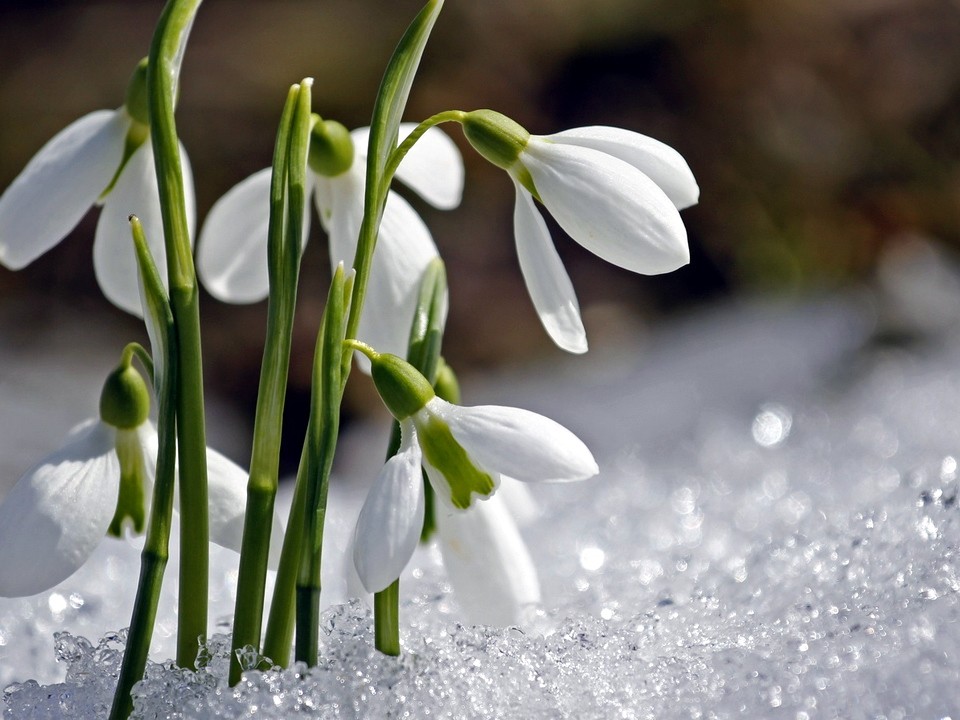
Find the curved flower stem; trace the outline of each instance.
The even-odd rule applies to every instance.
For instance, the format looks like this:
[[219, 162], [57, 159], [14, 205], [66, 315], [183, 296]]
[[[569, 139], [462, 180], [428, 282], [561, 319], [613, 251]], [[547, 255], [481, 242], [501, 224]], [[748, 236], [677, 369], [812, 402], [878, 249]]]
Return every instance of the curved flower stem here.
[[198, 292], [184, 198], [184, 188], [174, 111], [180, 67], [188, 35], [201, 0], [169, 0], [158, 23], [150, 50], [147, 73], [149, 111], [167, 259], [171, 306], [177, 338], [178, 366], [176, 394], [180, 494], [181, 546], [178, 620], [177, 663], [184, 667], [192, 667], [197, 655], [198, 643], [206, 638], [208, 595], [209, 541], [205, 425]]
[[270, 281], [267, 333], [258, 394], [238, 581], [231, 654], [230, 683], [235, 685], [240, 679], [242, 670], [236, 650], [250, 645], [259, 651], [261, 632], [265, 584], [277, 487], [281, 434], [302, 243], [305, 199], [307, 149], [311, 124], [311, 79], [291, 88], [282, 115], [275, 148], [270, 200], [270, 217], [268, 233], [268, 266]]
[[[160, 337], [154, 351], [163, 356], [164, 376], [155, 378], [154, 387], [158, 397], [158, 429], [159, 443], [156, 472], [149, 523], [141, 558], [140, 577], [120, 673], [109, 720], [125, 720], [133, 709], [131, 689], [143, 676], [155, 622], [164, 572], [167, 563], [176, 469], [176, 430], [175, 401], [177, 352], [175, 345], [173, 317], [165, 298], [157, 269], [153, 264], [139, 220], [132, 217], [131, 221], [147, 297], [153, 296], [153, 310], [145, 309], [152, 317]], [[138, 343], [129, 343], [124, 351], [138, 356], [153, 372], [154, 364]]]
[[[385, 172], [385, 176], [388, 186], [405, 156], [425, 132], [431, 128], [446, 122], [455, 122], [462, 123], [467, 115], [466, 111], [452, 110], [436, 114], [422, 121], [394, 150], [389, 156]], [[386, 193], [387, 188], [381, 190]]]
[[[141, 362], [147, 373], [152, 384], [154, 381], [154, 366], [152, 358], [143, 346], [137, 342], [130, 342], [125, 346], [121, 356], [121, 362], [129, 366], [134, 356]], [[140, 230], [142, 233], [142, 225]]]

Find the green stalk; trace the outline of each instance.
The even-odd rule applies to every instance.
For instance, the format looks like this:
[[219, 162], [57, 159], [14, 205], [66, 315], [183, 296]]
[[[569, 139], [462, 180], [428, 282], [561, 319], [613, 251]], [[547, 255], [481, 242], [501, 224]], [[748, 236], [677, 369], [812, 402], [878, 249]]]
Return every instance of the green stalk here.
[[400, 582], [398, 578], [383, 591], [375, 593], [374, 600], [375, 635], [375, 646], [381, 653], [391, 656], [399, 656], [401, 651], [399, 629], [399, 588]]
[[[444, 0], [428, 0], [401, 40], [389, 63], [379, 90], [371, 124], [364, 201], [364, 211], [354, 263], [354, 274], [350, 282], [344, 282], [342, 268], [335, 273], [321, 329], [322, 349], [315, 358], [314, 392], [310, 424], [311, 432], [307, 439], [310, 471], [303, 501], [304, 533], [300, 553], [296, 593], [296, 628], [295, 657], [311, 665], [315, 664], [318, 656], [319, 605], [321, 574], [322, 536], [325, 518], [329, 477], [338, 436], [340, 407], [350, 368], [352, 351], [343, 347], [343, 340], [354, 337], [358, 326], [370, 270], [370, 266], [390, 180], [385, 178], [387, 162], [397, 143], [398, 128], [414, 76], [427, 41]], [[282, 634], [278, 624], [277, 634], [270, 637], [279, 643]], [[339, 283], [343, 290], [334, 290]], [[291, 509], [292, 517], [299, 511]]]
[[[176, 469], [176, 425], [174, 392], [176, 385], [176, 353], [172, 312], [164, 297], [159, 275], [150, 255], [139, 220], [132, 217], [131, 221], [147, 298], [151, 308], [144, 310], [155, 322], [154, 352], [163, 358], [154, 376], [154, 363], [150, 361], [149, 365], [158, 399], [158, 425], [159, 445], [149, 524], [141, 557], [141, 572], [120, 673], [109, 720], [126, 720], [133, 708], [131, 691], [135, 683], [142, 679], [152, 637], [165, 568], [167, 563]], [[143, 360], [142, 347], [135, 353]]]
[[249, 645], [259, 651], [266, 576], [277, 487], [283, 412], [286, 391], [302, 242], [306, 176], [306, 158], [311, 121], [311, 80], [291, 87], [283, 112], [275, 146], [268, 239], [269, 296], [267, 333], [259, 386], [235, 610], [230, 671], [230, 685], [238, 683], [242, 673], [237, 650]]
[[209, 548], [206, 451], [198, 292], [184, 198], [184, 189], [174, 111], [180, 66], [189, 32], [201, 0], [169, 0], [157, 25], [150, 51], [147, 71], [148, 103], [167, 259], [167, 269], [178, 353], [176, 399], [179, 465], [181, 545], [178, 622], [177, 663], [184, 667], [192, 667], [198, 652], [198, 642], [205, 642], [207, 623]]
[[[301, 546], [305, 522], [305, 509], [306, 487], [308, 480], [314, 473], [310, 442], [305, 442], [301, 456], [293, 498], [288, 518], [279, 567], [278, 567], [263, 646], [263, 655], [279, 666], [286, 668], [289, 664], [295, 624], [295, 595], [299, 566]], [[312, 436], [313, 430], [308, 424], [307, 437]]]

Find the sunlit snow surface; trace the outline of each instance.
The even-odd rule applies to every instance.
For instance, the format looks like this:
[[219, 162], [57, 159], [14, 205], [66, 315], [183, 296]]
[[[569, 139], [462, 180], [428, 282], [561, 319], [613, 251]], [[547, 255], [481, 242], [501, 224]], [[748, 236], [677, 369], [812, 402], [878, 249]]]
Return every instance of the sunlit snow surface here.
[[[594, 448], [603, 472], [583, 484], [534, 488], [543, 513], [523, 530], [541, 573], [544, 601], [520, 628], [498, 629], [471, 626], [460, 616], [434, 551], [420, 552], [402, 582], [403, 656], [394, 660], [373, 651], [370, 611], [359, 601], [333, 606], [323, 615], [319, 666], [248, 674], [236, 689], [225, 686], [226, 639], [211, 640], [208, 665], [196, 674], [155, 663], [137, 692], [137, 718], [333, 717], [342, 718], [957, 718], [960, 705], [960, 632], [958, 550], [960, 543], [960, 335], [947, 325], [930, 335], [879, 341], [875, 304], [850, 296], [790, 306], [754, 302], [700, 315], [627, 351], [467, 384], [468, 401], [513, 403], [549, 414], [573, 428]], [[136, 549], [108, 542], [77, 576], [43, 597], [0, 602], [0, 675], [6, 683], [6, 718], [99, 717], [108, 708], [122, 644], [116, 636], [95, 643], [54, 632], [66, 627], [94, 639], [125, 625], [137, 566]], [[224, 551], [215, 558], [226, 579], [215, 581], [215, 615], [231, 612], [232, 556]], [[161, 618], [159, 659], [170, 654], [170, 611]], [[352, 521], [345, 510], [330, 546], [339, 553]], [[357, 458], [341, 475], [370, 473], [369, 462]], [[340, 493], [337, 503], [355, 508], [356, 494]], [[332, 580], [332, 595], [346, 595], [347, 584]], [[118, 600], [105, 600], [105, 592], [125, 585]]]

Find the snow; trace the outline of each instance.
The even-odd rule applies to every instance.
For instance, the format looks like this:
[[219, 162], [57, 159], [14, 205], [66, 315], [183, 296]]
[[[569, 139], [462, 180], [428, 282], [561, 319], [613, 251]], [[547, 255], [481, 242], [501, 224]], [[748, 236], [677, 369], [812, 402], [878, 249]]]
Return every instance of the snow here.
[[[935, 287], [911, 262], [930, 262], [923, 256], [887, 273], [883, 294], [865, 291], [788, 303], [758, 299], [700, 313], [627, 347], [466, 383], [467, 402], [513, 404], [551, 415], [589, 443], [602, 467], [600, 476], [588, 482], [532, 488], [541, 512], [522, 528], [540, 575], [544, 600], [515, 628], [471, 626], [458, 609], [434, 548], [419, 550], [401, 583], [402, 656], [383, 657], [373, 649], [370, 611], [362, 601], [349, 599], [351, 585], [340, 563], [364, 484], [371, 481], [377, 465], [360, 451], [366, 441], [383, 444], [382, 428], [357, 430], [348, 442], [333, 502], [326, 602], [318, 667], [248, 672], [236, 688], [226, 686], [227, 637], [214, 634], [198, 672], [171, 667], [174, 583], [168, 580], [148, 679], [138, 687], [136, 718], [284, 718], [293, 716], [344, 718], [847, 718], [956, 718], [960, 702], [960, 615], [958, 611], [960, 524], [960, 333], [952, 317], [934, 318], [936, 309], [956, 302], [953, 268], [936, 265], [944, 281]], [[0, 601], [0, 679], [8, 718], [95, 717], [109, 704], [139, 559], [135, 543], [104, 542], [95, 557], [70, 580], [40, 597]], [[214, 554], [213, 618], [232, 612], [236, 556], [224, 550]]]

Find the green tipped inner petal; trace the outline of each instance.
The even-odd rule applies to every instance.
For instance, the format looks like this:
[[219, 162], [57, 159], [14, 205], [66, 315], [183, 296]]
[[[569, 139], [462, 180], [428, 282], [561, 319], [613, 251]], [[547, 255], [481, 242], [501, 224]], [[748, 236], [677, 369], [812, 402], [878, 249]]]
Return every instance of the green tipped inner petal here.
[[122, 539], [124, 526], [129, 523], [135, 533], [142, 534], [145, 527], [146, 503], [144, 477], [146, 473], [142, 448], [136, 431], [117, 430], [116, 450], [120, 465], [120, 483], [116, 511], [108, 529], [108, 534]]
[[496, 484], [492, 477], [478, 468], [463, 448], [454, 438], [447, 423], [437, 417], [429, 416], [425, 422], [417, 423], [420, 444], [427, 462], [442, 474], [449, 487], [451, 503], [457, 508], [466, 509], [472, 504], [474, 494], [482, 499], [489, 496], [495, 491]]

